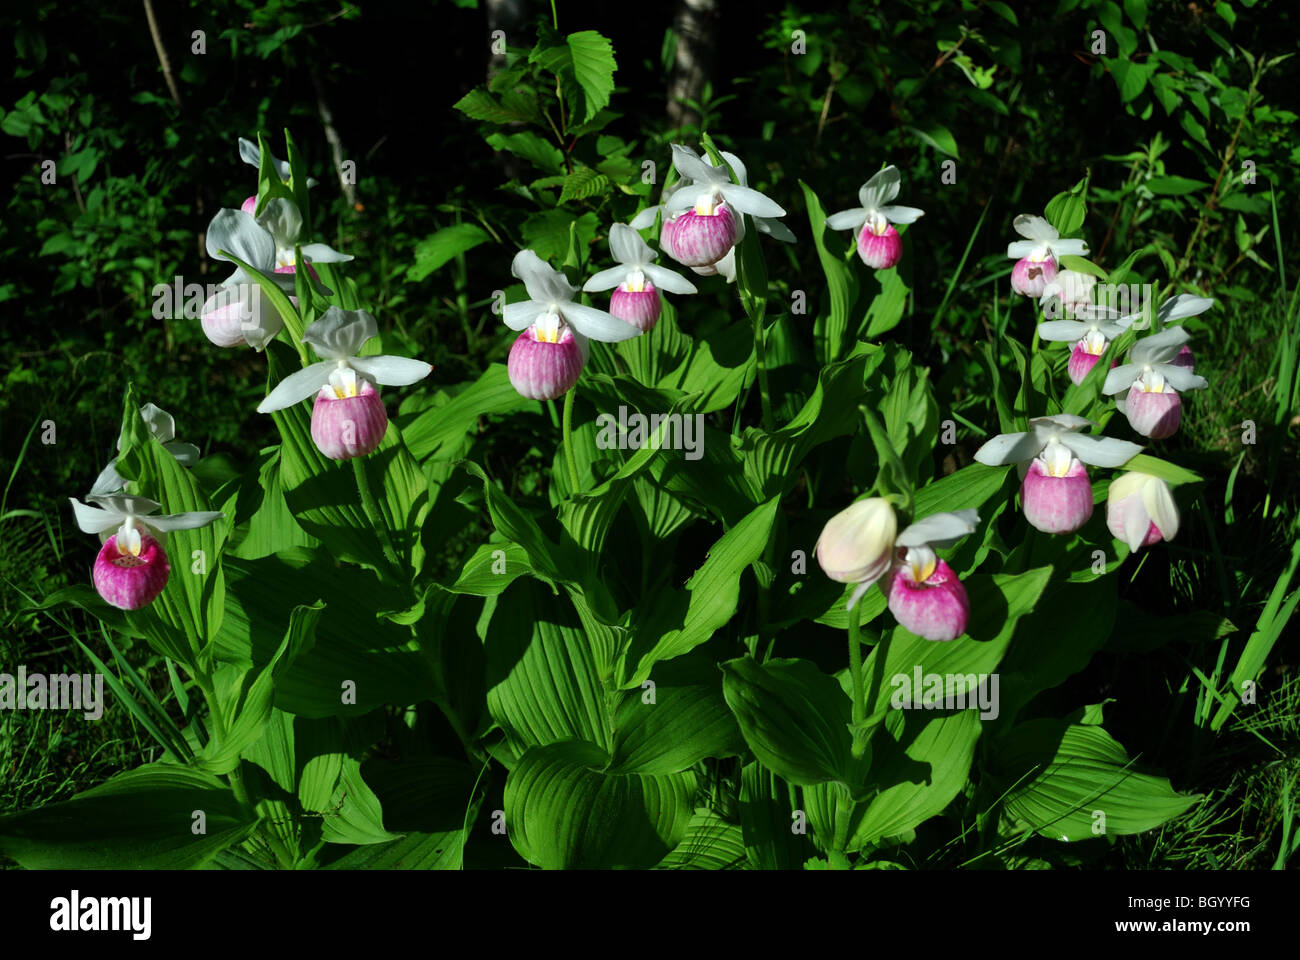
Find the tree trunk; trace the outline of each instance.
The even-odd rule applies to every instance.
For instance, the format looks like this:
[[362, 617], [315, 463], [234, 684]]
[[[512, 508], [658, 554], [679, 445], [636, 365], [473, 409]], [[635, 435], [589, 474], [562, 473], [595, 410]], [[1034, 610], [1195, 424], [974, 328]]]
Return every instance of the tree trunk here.
[[676, 42], [675, 60], [668, 88], [667, 119], [674, 128], [696, 124], [701, 120], [699, 113], [683, 101], [690, 100], [698, 102], [711, 75], [714, 50], [714, 37], [719, 16], [717, 0], [678, 0], [673, 25]]

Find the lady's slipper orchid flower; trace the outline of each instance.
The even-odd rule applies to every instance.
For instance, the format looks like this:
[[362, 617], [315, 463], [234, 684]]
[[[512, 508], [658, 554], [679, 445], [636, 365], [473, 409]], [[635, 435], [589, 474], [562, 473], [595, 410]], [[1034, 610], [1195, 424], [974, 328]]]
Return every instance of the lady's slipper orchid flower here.
[[433, 367], [424, 361], [394, 356], [358, 356], [364, 344], [378, 333], [376, 321], [369, 313], [332, 307], [306, 329], [302, 338], [324, 359], [284, 378], [258, 406], [258, 412], [266, 413], [286, 408], [315, 395], [311, 426], [312, 436], [322, 454], [339, 461], [365, 455], [378, 448], [387, 430], [388, 416], [375, 385], [406, 386], [425, 378]]
[[[1064, 303], [1063, 309], [1076, 319], [1048, 319], [1038, 325], [1039, 339], [1057, 342], [1074, 342], [1068, 364], [1069, 377], [1074, 384], [1080, 384], [1095, 365], [1110, 341], [1121, 335], [1127, 328], [1132, 318], [1113, 318], [1113, 312], [1106, 307], [1093, 305], [1090, 301], [1076, 301]], [[1062, 295], [1069, 296], [1070, 292], [1063, 287], [1058, 288], [1063, 293], [1055, 293], [1052, 287], [1071, 271], [1063, 271], [1053, 284], [1049, 284], [1043, 298], [1050, 300], [1044, 315], [1053, 316], [1052, 305], [1062, 305]]]
[[887, 581], [882, 582], [890, 610], [901, 625], [916, 635], [932, 641], [951, 641], [965, 632], [969, 618], [969, 602], [965, 589], [947, 563], [936, 556], [935, 548], [944, 549], [975, 530], [979, 519], [976, 509], [931, 515], [905, 528], [896, 538], [897, 559]]
[[697, 293], [693, 284], [673, 271], [651, 263], [657, 256], [633, 228], [617, 222], [610, 227], [609, 241], [611, 254], [620, 265], [599, 272], [588, 279], [582, 288], [584, 292], [597, 292], [613, 288], [609, 312], [642, 331], [650, 330], [656, 324], [661, 312], [660, 289], [679, 294]]
[[684, 146], [673, 144], [673, 165], [681, 176], [692, 181], [679, 187], [663, 205], [668, 216], [661, 229], [660, 246], [681, 264], [695, 268], [715, 266], [737, 242], [740, 215], [746, 213], [758, 217], [771, 218], [784, 216], [787, 212], [772, 200], [754, 189], [733, 182], [727, 167], [715, 167]]
[[95, 560], [92, 577], [96, 590], [105, 601], [122, 610], [138, 609], [151, 603], [165, 587], [169, 574], [169, 564], [161, 542], [168, 531], [200, 528], [223, 516], [221, 512], [190, 512], [172, 515], [155, 515], [161, 504], [145, 498], [125, 495], [87, 496], [88, 505], [70, 497], [78, 525], [83, 532], [99, 535], [103, 545]]
[[1179, 515], [1171, 493], [1165, 481], [1155, 476], [1134, 471], [1125, 473], [1111, 482], [1107, 502], [1107, 526], [1114, 536], [1127, 544], [1133, 553], [1144, 546], [1150, 546], [1162, 539], [1171, 541], [1178, 531]]
[[1012, 287], [1015, 292], [1037, 299], [1042, 296], [1048, 284], [1056, 278], [1058, 270], [1057, 258], [1066, 255], [1086, 256], [1089, 248], [1082, 239], [1061, 239], [1059, 232], [1042, 217], [1021, 214], [1014, 219], [1013, 226], [1016, 232], [1027, 239], [1010, 243], [1007, 249], [1007, 257], [1018, 259], [1012, 271]]
[[1084, 464], [1106, 467], [1119, 467], [1141, 451], [1140, 445], [1111, 438], [1084, 435], [1075, 431], [1093, 422], [1079, 416], [1060, 414], [1031, 420], [1029, 432], [998, 435], [985, 443], [975, 454], [975, 461], [993, 466], [1016, 463], [1022, 476], [1021, 499], [1027, 521], [1037, 529], [1047, 533], [1069, 533], [1079, 529], [1090, 518], [1093, 508], [1092, 488]]
[[849, 229], [857, 231], [857, 251], [864, 264], [874, 269], [888, 269], [896, 265], [901, 256], [902, 248], [901, 238], [893, 224], [911, 224], [925, 214], [921, 209], [899, 205], [890, 205], [899, 193], [901, 176], [897, 168], [890, 164], [875, 174], [860, 188], [859, 197], [861, 206], [838, 212], [826, 218], [826, 226], [834, 230]]
[[846, 606], [851, 609], [875, 582], [889, 573], [893, 560], [897, 523], [893, 506], [883, 498], [873, 497], [857, 501], [831, 518], [824, 527], [815, 546], [815, 553], [819, 564], [829, 578], [837, 582], [858, 584]]
[[[301, 212], [295, 203], [285, 198], [277, 198], [270, 201], [257, 222], [271, 235], [276, 247], [275, 272], [293, 274], [295, 270], [295, 246], [301, 238], [303, 223]], [[302, 256], [310, 271], [310, 262], [331, 263], [352, 261], [354, 256], [341, 253], [322, 243], [308, 243], [301, 245]]]
[[1155, 439], [1163, 439], [1173, 435], [1180, 425], [1182, 402], [1178, 391], [1208, 388], [1208, 382], [1185, 366], [1174, 363], [1189, 337], [1185, 327], [1177, 326], [1145, 338], [1134, 345], [1129, 354], [1129, 362], [1109, 371], [1102, 392], [1108, 395], [1120, 394], [1116, 398], [1117, 406], [1125, 414], [1134, 430], [1140, 434]]
[[[141, 416], [148, 430], [177, 461], [185, 466], [191, 466], [198, 461], [200, 452], [197, 446], [175, 440], [175, 421], [170, 414], [150, 402], [141, 407]], [[110, 494], [124, 489], [126, 482], [116, 470], [116, 457], [102, 471], [89, 492], [91, 496]], [[121, 450], [120, 436], [116, 449]]]
[[614, 343], [640, 335], [642, 331], [626, 321], [600, 310], [573, 302], [577, 290], [562, 273], [553, 269], [531, 250], [524, 249], [512, 261], [512, 274], [524, 282], [530, 300], [505, 305], [502, 319], [510, 329], [522, 332], [511, 348], [507, 366], [510, 380], [521, 395], [533, 399], [555, 399], [569, 390], [576, 382], [586, 361], [589, 338]]

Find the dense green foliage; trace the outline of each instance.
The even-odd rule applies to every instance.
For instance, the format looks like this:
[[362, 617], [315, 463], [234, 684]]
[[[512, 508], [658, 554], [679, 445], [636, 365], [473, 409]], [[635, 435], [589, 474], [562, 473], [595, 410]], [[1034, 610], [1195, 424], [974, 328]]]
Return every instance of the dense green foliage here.
[[[0, 222], [4, 340], [0, 671], [105, 672], [113, 692], [102, 721], [0, 710], [0, 811], [1, 855], [22, 866], [780, 867], [1283, 866], [1292, 853], [1300, 761], [1293, 615], [1300, 598], [1296, 432], [1300, 422], [1295, 195], [1296, 13], [1284, 3], [849, 3], [832, 12], [768, 3], [713, 23], [714, 72], [677, 127], [663, 119], [677, 41], [666, 6], [655, 24], [620, 22], [595, 3], [537, 7], [499, 49], [473, 0], [399, 14], [383, 5], [235, 1], [156, 7], [165, 66], [143, 12], [34, 2], [0, 16], [15, 44], [0, 120], [13, 189]], [[700, 294], [670, 297], [654, 330], [616, 345], [596, 342], [561, 423], [560, 403], [521, 398], [504, 367], [517, 333], [501, 324], [500, 305], [529, 299], [510, 262], [528, 248], [578, 282], [609, 265], [609, 227], [662, 200], [674, 144], [739, 154], [752, 186], [784, 207], [793, 245], [750, 229], [737, 251], [737, 282], [690, 274]], [[1036, 304], [1010, 290], [1012, 219], [1025, 212], [1090, 245], [1088, 258], [1063, 264], [1120, 283], [1216, 298], [1214, 309], [1186, 321], [1208, 389], [1186, 393], [1181, 431], [1165, 441], [1135, 436], [1096, 376], [1070, 387], [1067, 344], [1038, 342]], [[1092, 471], [1097, 513], [1077, 534], [1049, 537], [1024, 522], [1013, 470], [973, 462], [987, 439], [1063, 412], [1145, 445], [1143, 468], [1168, 479], [1183, 519], [1176, 539], [1133, 553], [1105, 527], [1109, 472]], [[310, 238], [357, 256], [297, 285], [298, 313], [266, 352], [216, 348], [181, 309], [158, 316], [156, 284], [221, 282], [229, 271], [206, 255], [203, 230], [254, 191], [310, 202]], [[943, 555], [970, 593], [970, 627], [952, 643], [930, 643], [897, 624], [876, 587], [846, 616], [852, 586], [827, 580], [812, 553], [825, 522], [866, 492], [895, 497], [904, 520], [976, 507], [979, 528]], [[428, 360], [435, 372], [414, 386], [384, 389], [392, 425], [359, 474], [317, 452], [302, 404], [267, 416], [254, 412], [267, 390], [309, 358], [301, 331], [333, 305], [377, 317], [383, 353]], [[155, 605], [123, 615], [88, 586], [97, 547], [68, 510], [114, 455], [132, 490], [177, 511], [222, 510], [215, 526], [170, 534], [173, 579]], [[870, 271], [826, 220], [886, 163], [904, 171], [901, 199], [926, 213], [905, 227], [898, 267]], [[703, 454], [602, 447], [597, 417], [620, 409], [703, 415]], [[891, 710], [890, 677], [998, 674], [998, 713]], [[169, 411], [203, 458], [186, 471], [151, 438], [138, 409], [148, 400]], [[289, 184], [239, 163], [236, 139], [258, 136], [295, 167]], [[863, 661], [865, 699], [845, 655], [845, 629]], [[193, 809], [208, 810], [206, 835], [189, 831]]]

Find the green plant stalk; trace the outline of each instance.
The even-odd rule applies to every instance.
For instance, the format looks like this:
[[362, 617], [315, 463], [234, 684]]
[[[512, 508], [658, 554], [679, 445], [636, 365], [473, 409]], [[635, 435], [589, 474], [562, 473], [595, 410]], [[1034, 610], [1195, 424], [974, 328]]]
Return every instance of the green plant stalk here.
[[852, 754], [854, 758], [860, 758], [865, 751], [866, 742], [862, 728], [865, 721], [865, 711], [864, 688], [860, 633], [860, 616], [861, 602], [847, 610], [848, 624], [849, 661], [853, 690], [852, 716], [853, 733]]
[[766, 361], [765, 342], [762, 327], [763, 311], [754, 311], [751, 315], [753, 320], [757, 371], [760, 389], [763, 429], [770, 434], [773, 430], [773, 417], [770, 396]]
[[577, 494], [579, 490], [579, 477], [572, 442], [572, 411], [575, 388], [571, 388], [565, 394], [562, 421], [563, 445], [565, 460], [567, 468], [571, 494]]
[[[224, 743], [227, 735], [223, 714], [210, 676], [201, 672], [196, 672], [194, 678], [203, 694], [209, 709], [210, 720], [213, 730], [213, 739], [220, 743]], [[253, 807], [243, 782], [239, 763], [227, 775], [237, 801], [246, 814], [253, 815]]]
[[374, 527], [386, 558], [400, 582], [402, 579], [403, 565], [400, 561], [392, 543], [387, 526], [380, 511], [365, 468], [364, 457], [354, 457], [352, 461], [354, 473], [364, 512]]

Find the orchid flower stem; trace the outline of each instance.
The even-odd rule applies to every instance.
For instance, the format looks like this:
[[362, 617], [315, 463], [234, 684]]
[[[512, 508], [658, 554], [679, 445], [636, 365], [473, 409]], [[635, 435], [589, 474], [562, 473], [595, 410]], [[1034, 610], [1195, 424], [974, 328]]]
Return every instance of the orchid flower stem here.
[[579, 490], [579, 476], [572, 444], [572, 419], [573, 399], [575, 390], [571, 388], [565, 395], [563, 414], [563, 444], [571, 491], [571, 494], [577, 494]]
[[866, 704], [864, 699], [863, 674], [860, 633], [860, 603], [847, 610], [848, 626], [849, 662], [853, 688], [852, 720], [853, 726], [853, 736], [852, 753], [855, 758], [862, 757], [866, 743], [861, 729], [865, 721]]
[[770, 433], [773, 429], [773, 420], [769, 390], [764, 337], [762, 327], [762, 321], [763, 311], [759, 310], [753, 314], [756, 359], [761, 398], [762, 419], [764, 430]]
[[[200, 673], [195, 673], [195, 680], [202, 692], [209, 709], [212, 738], [219, 743], [225, 743], [227, 732], [222, 711], [210, 676]], [[251, 813], [253, 808], [244, 785], [238, 763], [228, 774], [233, 793], [237, 801], [245, 812]]]
[[403, 580], [403, 565], [399, 560], [391, 540], [387, 526], [380, 511], [366, 470], [364, 457], [354, 457], [352, 462], [357, 485], [364, 513], [376, 532], [386, 558], [399, 582]]

